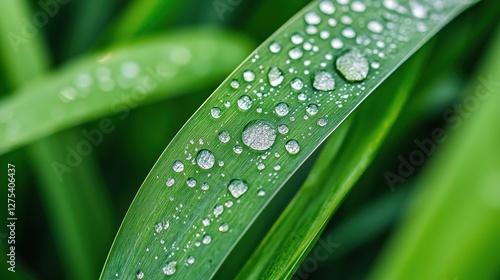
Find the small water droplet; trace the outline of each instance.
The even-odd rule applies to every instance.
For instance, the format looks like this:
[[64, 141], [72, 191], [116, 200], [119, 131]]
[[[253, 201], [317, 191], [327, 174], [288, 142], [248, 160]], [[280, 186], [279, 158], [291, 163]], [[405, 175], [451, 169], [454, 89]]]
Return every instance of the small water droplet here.
[[325, 71], [320, 71], [315, 74], [313, 83], [313, 87], [317, 90], [326, 91], [330, 91], [335, 89], [335, 81], [333, 77], [332, 73]]
[[307, 12], [304, 17], [305, 22], [310, 25], [316, 25], [320, 23], [321, 21], [321, 19], [319, 15], [315, 12], [311, 11], [312, 12]]
[[281, 125], [279, 125], [278, 128], [279, 133], [283, 134], [287, 134], [289, 131], [289, 129], [287, 125], [283, 124]]
[[195, 178], [190, 177], [190, 179], [189, 177], [186, 181], [187, 186], [193, 188], [191, 187], [195, 187], [197, 182]]
[[311, 115], [312, 116], [317, 114], [319, 110], [318, 111], [318, 106], [315, 104], [311, 104], [307, 106], [306, 109], [307, 114]]
[[304, 39], [302, 35], [298, 33], [294, 33], [290, 38], [290, 39], [293, 44], [298, 45], [302, 43], [303, 43]]
[[205, 227], [210, 225], [210, 220], [208, 218], [204, 218], [202, 221], [202, 222]]
[[301, 93], [297, 96], [298, 100], [302, 101], [305, 101], [307, 99], [307, 95], [305, 93]]
[[327, 119], [323, 118], [319, 118], [321, 119], [318, 119], [317, 124], [318, 126], [323, 127], [327, 125], [328, 123]]
[[236, 145], [233, 147], [233, 151], [237, 154], [241, 154], [243, 150], [243, 149], [240, 145]]
[[170, 187], [171, 186], [175, 183], [175, 179], [173, 177], [169, 177], [166, 182], [166, 186]]
[[186, 260], [186, 264], [189, 265], [190, 265], [194, 264], [195, 260], [194, 256], [189, 256]]
[[335, 11], [335, 7], [331, 1], [327, 0], [324, 0], [319, 3], [319, 7], [320, 11], [324, 13], [325, 14], [330, 15], [334, 13]]
[[351, 9], [356, 12], [364, 12], [366, 8], [366, 5], [363, 3], [359, 1], [354, 1], [351, 5]]
[[298, 153], [300, 150], [300, 146], [298, 142], [296, 140], [292, 139], [293, 140], [289, 140], [285, 145], [285, 149], [286, 149], [288, 153], [293, 155]]
[[184, 169], [184, 165], [181, 161], [177, 160], [173, 162], [172, 167], [174, 171], [178, 173], [178, 172], [182, 172]]
[[229, 183], [228, 188], [231, 194], [234, 198], [238, 198], [244, 194], [245, 194], [248, 189], [248, 185], [242, 180], [238, 179], [234, 179]]
[[253, 102], [252, 101], [250, 97], [246, 95], [244, 95], [240, 97], [237, 102], [238, 106], [241, 110], [245, 110], [245, 111], [251, 108]]
[[274, 66], [272, 67], [271, 67], [268, 73], [268, 77], [270, 85], [274, 87], [276, 87], [280, 85], [283, 82], [284, 78], [282, 71], [278, 68], [279, 67]]
[[247, 70], [243, 73], [243, 77], [246, 82], [251, 82], [255, 80], [255, 74], [254, 72], [250, 70]]
[[261, 162], [257, 164], [257, 169], [260, 171], [264, 170], [266, 167], [264, 163]]
[[302, 51], [299, 47], [295, 47], [290, 50], [288, 54], [291, 59], [296, 60], [302, 57], [303, 53]]
[[345, 28], [341, 31], [342, 35], [346, 38], [354, 38], [356, 35], [356, 33], [352, 27], [347, 27]]
[[275, 106], [275, 110], [274, 110], [277, 115], [281, 117], [286, 116], [289, 112], [289, 107], [287, 103], [281, 102]]
[[341, 49], [344, 45], [343, 41], [339, 38], [333, 38], [331, 42], [331, 44], [332, 48], [337, 49]]
[[229, 229], [229, 225], [226, 223], [224, 223], [219, 226], [219, 231], [222, 232], [227, 232]]
[[373, 20], [367, 24], [367, 28], [371, 31], [375, 33], [381, 33], [383, 30], [383, 26], [379, 21]]
[[249, 123], [244, 129], [242, 133], [242, 139], [244, 144], [254, 150], [263, 151], [269, 149], [274, 143], [276, 139], [276, 132], [274, 127], [269, 123], [263, 120], [257, 120]]
[[203, 169], [208, 169], [212, 168], [215, 163], [215, 158], [212, 152], [208, 150], [204, 149], [203, 149], [199, 151], [196, 157], [197, 164]]
[[217, 217], [223, 213], [224, 209], [224, 207], [222, 205], [218, 204], [214, 207], [213, 212], [214, 216]]
[[240, 85], [238, 81], [239, 80], [234, 79], [236, 80], [232, 80], [230, 83], [230, 86], [234, 89], [238, 89]]
[[139, 279], [143, 279], [144, 275], [144, 272], [142, 270], [138, 270], [136, 273], [136, 278]]
[[336, 63], [336, 67], [338, 71], [342, 74], [347, 81], [352, 82], [359, 82], [364, 80], [367, 76], [369, 70], [369, 66], [368, 61], [355, 47], [353, 49], [344, 54], [337, 59]]
[[265, 190], [261, 189], [259, 189], [257, 195], [260, 197], [266, 196], [264, 195], [266, 194]]
[[208, 234], [204, 234], [204, 235], [202, 239], [202, 243], [206, 245], [210, 244], [212, 240], [212, 237]]
[[203, 184], [202, 182], [201, 188], [204, 192], [205, 191], [209, 189], [209, 184], [205, 182]]
[[300, 90], [302, 89], [304, 85], [303, 81], [299, 78], [294, 78], [296, 79], [293, 79], [291, 83], [291, 87], [296, 90]]
[[277, 42], [276, 41], [272, 42], [269, 46], [269, 50], [273, 53], [279, 53], [281, 50], [281, 45]]
[[170, 261], [166, 263], [166, 264], [162, 269], [164, 274], [167, 275], [173, 275], [176, 271], [176, 266], [177, 262], [173, 261]]
[[279, 171], [281, 169], [281, 165], [278, 164], [273, 167], [273, 168], [275, 171]]
[[427, 12], [428, 14], [427, 8], [417, 1], [415, 0], [410, 0], [410, 8], [413, 15], [414, 16], [417, 18], [424, 19], [427, 17]]
[[212, 117], [217, 119], [218, 117], [219, 119], [222, 113], [221, 109], [217, 107], [213, 107], [212, 109], [211, 107], [211, 112], [210, 112]]
[[230, 136], [229, 132], [224, 130], [225, 131], [221, 131], [218, 136], [220, 141], [223, 143], [225, 143], [229, 142], [231, 137]]

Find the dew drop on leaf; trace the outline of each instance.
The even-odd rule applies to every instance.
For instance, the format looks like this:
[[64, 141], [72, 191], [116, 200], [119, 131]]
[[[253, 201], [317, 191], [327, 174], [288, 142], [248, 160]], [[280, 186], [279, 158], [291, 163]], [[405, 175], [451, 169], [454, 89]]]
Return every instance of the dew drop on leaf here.
[[246, 95], [244, 95], [240, 97], [237, 102], [238, 106], [241, 110], [245, 110], [245, 111], [251, 108], [253, 102], [252, 101], [250, 97]]
[[313, 82], [313, 86], [316, 90], [325, 91], [330, 91], [335, 89], [335, 81], [333, 77], [332, 73], [325, 71], [320, 71], [315, 74]]
[[197, 182], [196, 179], [195, 179], [191, 177], [187, 179], [186, 182], [187, 186], [193, 188], [191, 187], [195, 187]]
[[296, 60], [302, 57], [303, 53], [301, 49], [298, 47], [294, 47], [296, 48], [292, 48], [289, 52], [289, 57], [294, 60]]
[[202, 239], [202, 243], [206, 245], [210, 244], [212, 240], [212, 237], [208, 234], [204, 234]]
[[222, 205], [218, 204], [214, 207], [213, 212], [214, 216], [217, 217], [223, 213], [224, 209], [224, 207]]
[[242, 140], [244, 144], [254, 150], [263, 151], [269, 149], [274, 143], [276, 139], [276, 131], [274, 127], [269, 123], [263, 120], [256, 120], [249, 123], [244, 129], [242, 133]]
[[250, 70], [246, 70], [243, 74], [243, 79], [247, 82], [251, 82], [255, 80], [255, 74], [254, 72]]
[[341, 49], [344, 45], [343, 41], [339, 38], [334, 38], [331, 40], [331, 44], [332, 48], [337, 49]]
[[279, 125], [278, 128], [278, 132], [282, 134], [287, 134], [289, 131], [289, 129], [287, 125], [283, 124], [281, 125]]
[[288, 153], [293, 155], [298, 153], [300, 150], [300, 146], [298, 142], [296, 140], [292, 139], [293, 140], [289, 140], [285, 145], [285, 149], [286, 149]]
[[302, 89], [304, 85], [302, 80], [300, 78], [297, 78], [293, 79], [291, 83], [291, 87], [296, 90], [300, 90]]
[[221, 131], [218, 136], [219, 140], [223, 143], [225, 143], [229, 142], [231, 137], [230, 136], [229, 132], [227, 131]]
[[238, 198], [244, 194], [245, 194], [248, 189], [248, 185], [243, 180], [239, 179], [234, 179], [229, 183], [228, 188], [229, 191], [234, 198]]
[[233, 80], [230, 82], [230, 86], [234, 89], [238, 89], [240, 85], [238, 81], [239, 80]]
[[171, 186], [175, 183], [175, 179], [173, 177], [169, 177], [166, 182], [166, 186], [170, 187]]
[[279, 53], [281, 50], [281, 45], [277, 42], [276, 41], [272, 42], [269, 46], [269, 50], [273, 53]]
[[363, 81], [367, 77], [369, 69], [369, 64], [367, 59], [355, 48], [354, 48], [349, 51], [338, 58], [336, 62], [336, 67], [338, 71], [342, 74], [347, 81], [352, 82], [359, 82]]
[[219, 226], [219, 231], [222, 232], [227, 232], [229, 229], [229, 225], [226, 223], [224, 223]]
[[287, 103], [281, 102], [275, 106], [275, 110], [274, 110], [277, 115], [281, 117], [286, 116], [289, 112], [289, 107]]
[[271, 67], [268, 73], [268, 77], [270, 85], [274, 87], [276, 87], [280, 85], [283, 82], [284, 78], [282, 71], [278, 68], [279, 67], [274, 66], [272, 67]]
[[296, 45], [303, 43], [304, 39], [302, 35], [298, 33], [294, 33], [290, 38], [291, 42]]
[[136, 278], [139, 279], [143, 279], [144, 277], [144, 272], [142, 270], [138, 270], [136, 273]]
[[166, 264], [162, 269], [164, 274], [167, 275], [172, 275], [176, 272], [176, 268], [177, 262], [173, 261], [170, 261], [166, 263]]
[[184, 169], [184, 165], [181, 161], [177, 160], [175, 161], [174, 161], [172, 165], [172, 169], [176, 172], [182, 172]]
[[307, 12], [304, 17], [305, 22], [310, 25], [316, 25], [320, 23], [321, 22], [321, 18], [320, 17], [316, 12], [312, 11], [311, 12]]
[[383, 25], [378, 21], [374, 20], [369, 22], [368, 21], [367, 27], [371, 32], [376, 33], [381, 33], [383, 30]]
[[203, 169], [209, 169], [213, 167], [215, 163], [215, 158], [212, 152], [208, 150], [204, 149], [202, 149], [197, 153], [196, 160], [197, 164]]
[[323, 118], [319, 118], [321, 119], [318, 119], [317, 124], [318, 126], [323, 127], [327, 125], [328, 123], [327, 119]]
[[213, 107], [210, 112], [212, 117], [217, 119], [218, 117], [219, 119], [222, 113], [221, 109], [217, 107]]
[[325, 14], [330, 15], [334, 13], [335, 11], [335, 7], [331, 1], [327, 0], [324, 0], [319, 3], [319, 7], [320, 11], [324, 13]]
[[189, 256], [186, 260], [186, 264], [189, 265], [190, 265], [194, 264], [195, 260], [194, 256]]
[[307, 114], [312, 116], [317, 114], [318, 112], [318, 106], [315, 104], [311, 104], [307, 106], [306, 109]]

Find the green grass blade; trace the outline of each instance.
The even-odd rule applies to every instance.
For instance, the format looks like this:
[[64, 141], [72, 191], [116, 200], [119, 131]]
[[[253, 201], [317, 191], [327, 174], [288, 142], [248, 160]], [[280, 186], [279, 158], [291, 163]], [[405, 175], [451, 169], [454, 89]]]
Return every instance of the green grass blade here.
[[4, 99], [0, 104], [0, 138], [5, 140], [0, 143], [0, 152], [4, 153], [17, 146], [31, 142], [55, 132], [106, 115], [120, 113], [120, 119], [126, 118], [130, 110], [145, 102], [173, 96], [206, 87], [224, 75], [247, 55], [251, 45], [246, 39], [233, 33], [212, 29], [192, 29], [136, 44], [112, 49], [105, 53], [84, 58], [68, 65], [56, 73], [34, 82], [20, 89], [15, 96]]
[[[358, 108], [354, 115], [355, 119], [347, 138], [341, 147], [340, 152], [333, 155], [328, 143], [304, 184], [257, 249], [239, 274], [239, 279], [280, 279], [291, 278], [302, 261], [318, 239], [329, 220], [344, 198], [370, 164], [405, 103], [412, 88], [419, 77], [418, 73], [422, 66], [426, 53], [420, 54], [405, 65], [376, 90], [374, 94]], [[338, 142], [334, 134], [329, 141]]]
[[409, 208], [409, 212], [399, 229], [390, 241], [372, 273], [371, 279], [498, 279], [500, 272], [500, 260], [497, 255], [500, 250], [500, 194], [499, 190], [500, 180], [498, 169], [500, 162], [498, 157], [500, 137], [498, 128], [500, 124], [500, 90], [499, 86], [500, 68], [497, 62], [500, 60], [500, 33], [497, 28], [495, 39], [485, 57], [485, 63], [471, 81], [466, 102], [457, 105], [467, 108], [472, 104], [477, 104], [474, 110], [465, 109], [467, 119], [462, 115], [455, 115], [445, 135], [438, 140], [447, 141], [425, 171], [419, 183], [421, 188]]
[[[182, 279], [192, 279], [200, 276], [211, 277], [253, 221], [290, 176], [333, 130], [384, 80], [404, 61], [450, 20], [471, 3], [448, 1], [441, 9], [429, 9], [424, 18], [417, 19], [410, 12], [409, 7], [393, 10], [374, 6], [372, 1], [366, 1], [364, 8], [354, 7], [358, 12], [353, 12], [346, 6], [335, 3], [336, 10], [333, 16], [326, 15], [319, 10], [317, 2], [312, 3], [287, 23], [249, 57], [216, 91], [193, 116], [167, 147], [145, 180], [129, 210], [116, 238], [101, 277], [105, 279], [116, 277], [133, 277], [139, 269], [148, 277], [158, 278], [170, 273]], [[335, 59], [349, 51], [353, 52], [352, 48], [357, 48], [373, 67], [363, 83], [348, 82], [334, 69]], [[290, 36], [298, 31], [305, 40], [297, 48], [291, 40]], [[343, 46], [337, 50], [338, 43], [331, 44], [331, 37], [342, 37]], [[224, 136], [221, 144], [219, 134], [226, 130], [231, 137], [227, 144]], [[370, 24], [370, 30], [365, 26], [375, 19], [388, 28], [381, 30], [377, 23]], [[277, 131], [279, 125], [287, 125], [289, 132], [282, 134]], [[215, 164], [211, 167], [211, 157], [200, 150], [209, 150], [214, 156]], [[331, 91], [329, 74], [335, 80], [336, 89]], [[328, 30], [329, 34], [323, 33], [322, 40], [314, 30]], [[304, 17], [306, 13], [308, 22], [319, 27], [307, 27]], [[377, 43], [389, 38], [400, 38], [396, 41]], [[275, 40], [281, 45], [280, 49], [270, 46]], [[355, 70], [345, 75], [354, 79], [350, 74], [365, 74]], [[248, 186], [247, 191], [244, 184], [232, 180], [244, 180]], [[301, 79], [303, 86], [298, 82], [291, 83], [296, 78]], [[296, 145], [290, 140], [296, 140], [300, 146], [299, 152]], [[417, 16], [423, 16], [418, 9]]]

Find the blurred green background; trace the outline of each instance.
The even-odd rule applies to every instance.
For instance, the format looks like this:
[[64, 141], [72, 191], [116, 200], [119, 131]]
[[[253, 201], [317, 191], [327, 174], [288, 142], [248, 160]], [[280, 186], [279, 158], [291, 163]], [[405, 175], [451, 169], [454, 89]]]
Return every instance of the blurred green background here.
[[[377, 262], [387, 242], [402, 220], [416, 227], [411, 232], [424, 249], [432, 248], [432, 242], [447, 241], [447, 236], [441, 236], [440, 224], [456, 232], [466, 232], [472, 225], [478, 231], [470, 234], [484, 250], [470, 248], [471, 256], [481, 258], [479, 251], [492, 256], [492, 272], [482, 276], [500, 275], [500, 251], [494, 251], [500, 243], [500, 218], [499, 205], [500, 171], [498, 139], [500, 117], [494, 108], [498, 108], [500, 46], [498, 42], [498, 16], [500, 11], [498, 1], [481, 2], [452, 22], [432, 42], [431, 60], [427, 61], [415, 91], [375, 161], [348, 197], [325, 230], [323, 238], [330, 237], [341, 246], [309, 275], [310, 279], [364, 279]], [[0, 279], [97, 279], [115, 234], [137, 190], [162, 151], [178, 130], [230, 72], [224, 73], [178, 96], [157, 101], [136, 107], [124, 121], [116, 114], [107, 115], [117, 127], [70, 173], [65, 174], [63, 183], [59, 182], [50, 163], [66, 155], [65, 147], [72, 146], [84, 137], [83, 131], [98, 128], [100, 119], [57, 133], [49, 138], [2, 155], [2, 167], [12, 162], [16, 167], [16, 212], [18, 219], [16, 231], [16, 274], [8, 273], [4, 260]], [[10, 58], [8, 31], [16, 22], [8, 16], [31, 15], [44, 9], [41, 1], [26, 1], [27, 7], [15, 8], [12, 0], [3, 0], [2, 10], [2, 61], [0, 71], [0, 94], [4, 97], [43, 72], [57, 69], [85, 53], [98, 51], [110, 46], [118, 46], [156, 34], [162, 34], [192, 26], [213, 26], [235, 31], [257, 46], [309, 1], [259, 0], [255, 1], [221, 0], [210, 1], [184, 0], [117, 1], [75, 0], [57, 2], [58, 10], [38, 32], [30, 43], [45, 53], [46, 61], [36, 61], [25, 58]], [[217, 276], [220, 280], [233, 276], [303, 182], [314, 160], [314, 155], [294, 176], [248, 233], [245, 244], [238, 245]], [[435, 129], [444, 129], [449, 139], [434, 147], [441, 160], [434, 162], [434, 155], [425, 158], [408, 177], [394, 185], [388, 183], [384, 175], [388, 172], [396, 174], [401, 163], [399, 156], [406, 158], [417, 148], [415, 140], [429, 139]], [[479, 75], [498, 82], [492, 90], [496, 95], [458, 120], [451, 121], [442, 115], [477, 91]], [[475, 211], [482, 206], [464, 202], [471, 193], [455, 190], [463, 188], [481, 188], [486, 177], [491, 178], [486, 184], [492, 207], [490, 212]], [[418, 252], [419, 245], [403, 244], [410, 239], [401, 238], [392, 245], [416, 253], [404, 259], [409, 261], [426, 259], [424, 252]], [[454, 252], [450, 247], [436, 245], [436, 252], [425, 251], [441, 260]], [[409, 218], [405, 214], [409, 205], [428, 212], [428, 217]], [[482, 232], [497, 242], [488, 247], [480, 242]], [[462, 220], [453, 221], [454, 209], [462, 209]], [[443, 202], [453, 193], [459, 206]], [[422, 236], [417, 232], [437, 228], [431, 236]], [[481, 217], [490, 218], [486, 224], [472, 223]], [[2, 206], [2, 221], [6, 219], [6, 207]], [[2, 239], [2, 252], [6, 252], [6, 242]], [[20, 70], [18, 75], [12, 67], [13, 62]], [[432, 191], [441, 186], [441, 193]], [[8, 195], [5, 187], [2, 196]], [[480, 272], [482, 264], [476, 264]]]

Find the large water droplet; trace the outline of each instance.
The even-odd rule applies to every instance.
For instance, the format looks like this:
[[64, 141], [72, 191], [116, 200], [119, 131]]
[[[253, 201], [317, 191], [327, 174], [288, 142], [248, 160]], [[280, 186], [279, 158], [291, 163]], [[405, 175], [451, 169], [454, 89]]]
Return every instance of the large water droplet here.
[[289, 140], [285, 145], [285, 149], [286, 149], [288, 153], [293, 155], [298, 153], [300, 150], [300, 146], [298, 142], [296, 140], [292, 139], [293, 140]]
[[274, 143], [276, 139], [276, 131], [274, 127], [269, 123], [263, 120], [257, 120], [249, 123], [244, 129], [242, 133], [242, 139], [244, 144], [254, 150], [263, 151], [269, 149]]
[[344, 45], [343, 41], [339, 38], [333, 38], [331, 42], [331, 44], [332, 48], [337, 49], [341, 49]]
[[248, 185], [243, 180], [237, 179], [233, 179], [229, 184], [228, 189], [233, 197], [236, 198], [238, 198], [244, 194], [245, 194], [248, 189]]
[[325, 71], [321, 71], [317, 73], [314, 75], [313, 86], [316, 90], [326, 91], [330, 91], [335, 89], [335, 81], [333, 77], [332, 73]]
[[239, 108], [246, 111], [247, 110], [251, 108], [253, 102], [252, 101], [250, 97], [246, 95], [244, 95], [240, 97], [237, 102]]
[[255, 73], [254, 72], [250, 70], [246, 70], [243, 74], [243, 77], [246, 82], [250, 82], [254, 81], [255, 77]]
[[305, 20], [307, 24], [312, 25], [316, 25], [320, 23], [321, 21], [321, 19], [319, 15], [315, 12], [311, 11], [312, 12], [307, 12], [304, 17]]
[[301, 49], [298, 47], [294, 47], [296, 48], [292, 48], [289, 52], [289, 57], [294, 60], [296, 60], [302, 57], [303, 53]]
[[184, 169], [184, 165], [181, 161], [177, 160], [173, 162], [172, 167], [175, 172], [182, 172]]
[[196, 158], [197, 164], [203, 169], [208, 169], [212, 168], [215, 163], [215, 158], [212, 152], [208, 150], [204, 149], [203, 149], [199, 151]]
[[364, 80], [367, 76], [369, 69], [369, 64], [367, 59], [355, 48], [344, 54], [337, 59], [336, 63], [336, 67], [338, 71], [342, 74], [347, 81], [352, 82], [359, 82]]
[[280, 85], [283, 82], [284, 78], [282, 71], [278, 68], [279, 67], [274, 66], [272, 67], [271, 67], [268, 73], [268, 77], [270, 85], [274, 87], [276, 87]]
[[166, 263], [166, 264], [162, 269], [164, 274], [167, 275], [173, 275], [176, 271], [176, 266], [177, 262], [173, 261], [170, 261]]
[[375, 33], [381, 33], [383, 30], [383, 26], [379, 21], [373, 20], [374, 21], [370, 21], [367, 25], [367, 28], [371, 31]]
[[275, 112], [277, 115], [282, 117], [287, 115], [289, 112], [289, 107], [287, 103], [281, 102], [277, 104], [275, 108]]
[[291, 42], [296, 45], [303, 43], [304, 39], [302, 35], [298, 33], [294, 33], [290, 38]]
[[269, 46], [270, 51], [273, 53], [279, 53], [281, 50], [281, 46], [278, 42], [274, 41], [276, 42], [272, 42]]
[[324, 0], [319, 3], [319, 7], [320, 11], [324, 13], [325, 14], [330, 15], [334, 13], [335, 11], [335, 7], [331, 1], [327, 0]]

